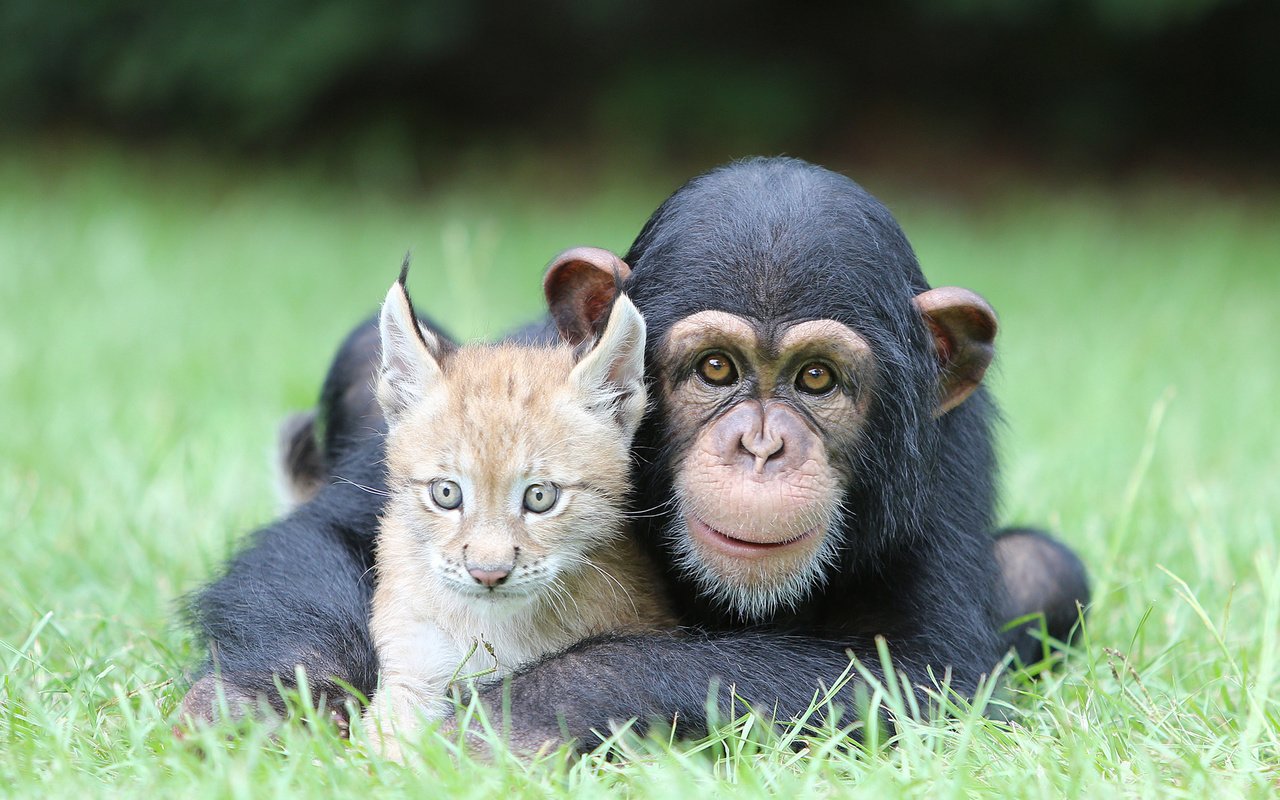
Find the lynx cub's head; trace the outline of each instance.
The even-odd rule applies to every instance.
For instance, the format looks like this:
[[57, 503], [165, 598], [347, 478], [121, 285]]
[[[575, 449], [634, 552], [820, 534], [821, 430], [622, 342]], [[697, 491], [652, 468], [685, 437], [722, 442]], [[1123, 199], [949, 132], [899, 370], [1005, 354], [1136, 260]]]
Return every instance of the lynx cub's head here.
[[568, 571], [587, 568], [590, 550], [621, 535], [622, 512], [629, 488], [629, 447], [646, 405], [644, 374], [645, 322], [625, 295], [615, 301], [606, 330], [590, 349], [501, 345], [452, 346], [418, 324], [402, 276], [387, 295], [380, 317], [382, 359], [376, 394], [388, 420], [387, 459], [391, 497], [383, 521], [380, 549], [414, 573], [423, 590], [493, 603], [495, 607], [520, 605], [544, 593], [554, 595], [556, 581]]

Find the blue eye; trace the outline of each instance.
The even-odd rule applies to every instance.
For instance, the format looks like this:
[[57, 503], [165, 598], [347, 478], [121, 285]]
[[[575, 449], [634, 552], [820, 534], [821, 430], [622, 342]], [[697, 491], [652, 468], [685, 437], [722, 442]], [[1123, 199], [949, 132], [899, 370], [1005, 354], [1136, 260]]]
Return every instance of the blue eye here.
[[458, 508], [462, 503], [462, 493], [458, 484], [450, 480], [441, 479], [432, 482], [430, 486], [430, 493], [432, 501], [442, 509], [449, 510]]

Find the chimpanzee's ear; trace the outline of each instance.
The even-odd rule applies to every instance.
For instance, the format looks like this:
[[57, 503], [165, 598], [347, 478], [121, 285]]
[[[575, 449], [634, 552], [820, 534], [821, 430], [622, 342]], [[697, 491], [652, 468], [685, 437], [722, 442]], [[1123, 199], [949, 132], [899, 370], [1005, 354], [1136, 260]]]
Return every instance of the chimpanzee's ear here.
[[389, 421], [393, 421], [418, 400], [442, 375], [440, 363], [449, 348], [449, 343], [437, 336], [418, 322], [406, 285], [409, 262], [407, 256], [398, 280], [391, 287], [382, 306], [379, 322], [381, 359], [376, 392], [379, 403]]
[[978, 386], [994, 356], [993, 342], [997, 332], [997, 321], [993, 309], [982, 297], [966, 289], [955, 287], [940, 287], [920, 293], [913, 300], [933, 334], [940, 370], [939, 405], [934, 414], [941, 416], [964, 401]]
[[611, 251], [592, 247], [579, 247], [565, 251], [552, 261], [544, 279], [544, 291], [550, 313], [564, 341], [576, 346], [598, 335], [621, 284], [631, 273], [630, 267]]

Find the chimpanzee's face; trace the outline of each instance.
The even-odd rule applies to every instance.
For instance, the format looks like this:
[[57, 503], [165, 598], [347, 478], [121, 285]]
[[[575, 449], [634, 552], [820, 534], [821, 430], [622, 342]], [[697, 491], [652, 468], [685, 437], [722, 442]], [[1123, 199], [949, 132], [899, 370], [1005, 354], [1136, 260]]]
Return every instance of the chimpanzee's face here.
[[675, 503], [667, 534], [679, 564], [704, 593], [750, 617], [759, 617], [803, 599], [823, 581], [828, 566], [837, 560], [843, 535], [841, 505], [849, 479], [850, 462], [837, 454], [856, 450], [875, 388], [876, 369], [870, 346], [856, 331], [834, 320], [811, 320], [780, 327], [721, 311], [708, 310], [688, 316], [674, 325], [660, 345], [655, 365], [660, 416], [675, 446], [669, 451]]
[[[749, 258], [782, 246], [773, 238], [734, 260], [697, 249], [681, 254], [659, 247], [666, 262], [650, 265], [626, 284], [649, 325], [648, 366], [657, 404], [642, 436], [640, 493], [663, 518], [666, 543], [677, 565], [702, 594], [747, 619], [762, 619], [800, 602], [818, 589], [848, 552], [897, 535], [894, 520], [850, 503], [855, 491], [911, 493], [901, 478], [904, 459], [920, 471], [921, 450], [908, 434], [962, 403], [978, 385], [993, 354], [996, 319], [988, 304], [971, 291], [952, 287], [928, 289], [912, 296], [905, 280], [887, 288], [852, 283], [849, 274], [814, 271], [795, 258]], [[589, 342], [604, 322], [601, 313], [631, 269], [613, 254], [594, 248], [576, 248], [553, 262], [544, 283], [551, 311], [565, 341]], [[841, 299], [863, 297], [868, 307], [860, 315]], [[806, 230], [805, 226], [760, 225], [751, 230]], [[705, 220], [688, 219], [688, 230], [705, 233]], [[869, 326], [856, 331], [855, 318]], [[933, 379], [933, 392], [920, 387]]]

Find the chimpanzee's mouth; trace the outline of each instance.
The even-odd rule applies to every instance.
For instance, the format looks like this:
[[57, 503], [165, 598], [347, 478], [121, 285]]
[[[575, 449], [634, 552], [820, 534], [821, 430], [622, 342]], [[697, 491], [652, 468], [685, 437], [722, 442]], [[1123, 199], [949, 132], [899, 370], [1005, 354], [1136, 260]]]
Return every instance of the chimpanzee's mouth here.
[[714, 528], [690, 513], [686, 518], [686, 525], [692, 534], [706, 543], [729, 554], [741, 557], [756, 557], [775, 554], [782, 550], [810, 539], [820, 528], [815, 527], [784, 540], [773, 542], [760, 542], [747, 539]]

